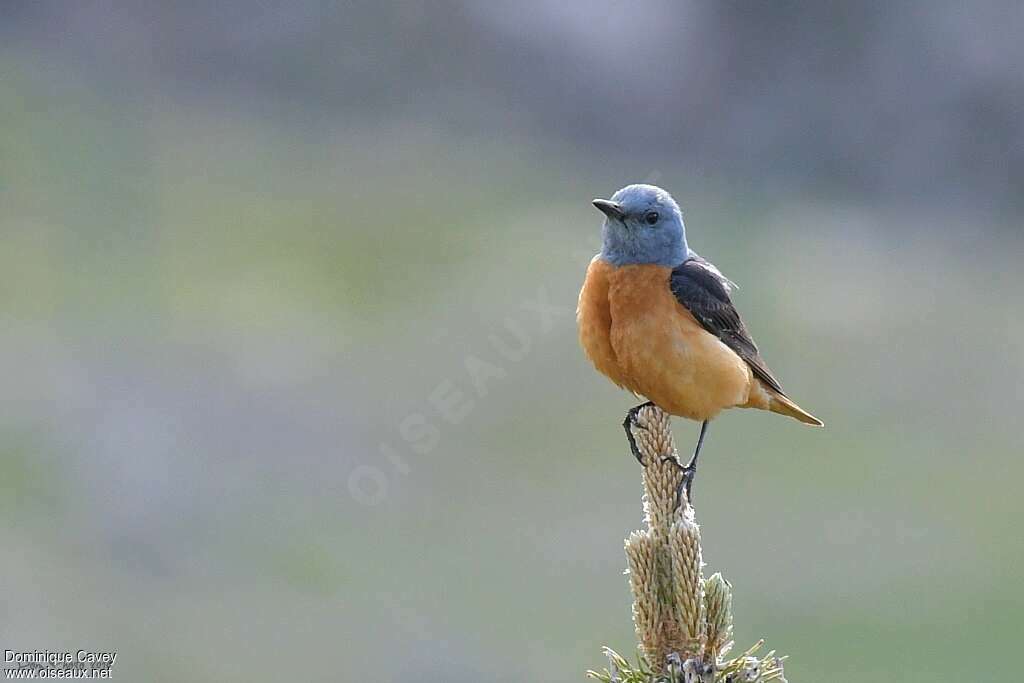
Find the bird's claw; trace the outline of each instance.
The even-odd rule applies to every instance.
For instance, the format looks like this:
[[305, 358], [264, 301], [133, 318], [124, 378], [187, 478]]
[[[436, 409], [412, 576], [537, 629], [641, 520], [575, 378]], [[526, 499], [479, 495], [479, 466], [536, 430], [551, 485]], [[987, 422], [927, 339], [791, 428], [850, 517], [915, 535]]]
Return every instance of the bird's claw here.
[[[676, 491], [675, 502], [675, 508], [678, 509], [682, 506], [684, 493], [688, 504], [692, 504], [692, 486], [696, 473], [697, 460], [707, 429], [707, 421], [703, 422], [701, 430], [701, 435], [693, 455], [686, 465], [682, 465], [675, 454], [660, 457], [661, 465], [670, 460], [673, 465], [681, 471], [681, 477]], [[643, 428], [638, 419], [639, 411], [646, 407], [655, 406], [653, 402], [648, 401], [629, 410], [623, 422], [623, 426], [630, 449], [634, 457], [644, 468], [649, 464], [644, 462], [644, 457], [639, 450], [632, 428]]]
[[683, 501], [682, 497], [684, 492], [687, 504], [692, 506], [692, 486], [696, 473], [696, 466], [692, 465], [682, 467], [682, 476], [677, 488], [675, 506], [677, 509], [682, 507]]
[[646, 467], [643, 460], [643, 457], [638, 448], [631, 429], [633, 425], [638, 425], [634, 411], [632, 409], [627, 415], [623, 423], [623, 426], [631, 452], [634, 457], [640, 465]]
[[640, 427], [637, 417], [640, 410], [645, 407], [654, 406], [653, 402], [646, 402], [646, 403], [636, 406], [628, 411], [623, 422], [623, 428], [625, 432], [630, 449], [634, 457], [641, 466], [646, 467], [643, 457], [637, 446], [636, 441], [631, 429], [634, 426]]
[[681, 477], [676, 490], [674, 509], [678, 509], [682, 506], [684, 493], [687, 502], [692, 504], [692, 484], [696, 474], [696, 464], [692, 462], [687, 465], [681, 465], [675, 456], [663, 456], [661, 459], [662, 464], [670, 461], [681, 473]]

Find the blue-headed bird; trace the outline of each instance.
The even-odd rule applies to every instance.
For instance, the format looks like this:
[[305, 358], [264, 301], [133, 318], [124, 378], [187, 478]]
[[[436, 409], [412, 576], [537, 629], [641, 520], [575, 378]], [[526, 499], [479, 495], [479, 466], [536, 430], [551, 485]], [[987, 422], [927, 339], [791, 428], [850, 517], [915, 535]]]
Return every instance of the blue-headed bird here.
[[689, 249], [681, 209], [668, 192], [652, 185], [636, 184], [619, 189], [610, 200], [595, 199], [592, 204], [604, 214], [602, 250], [589, 264], [579, 299], [577, 314], [580, 342], [593, 365], [616, 384], [649, 401], [629, 411], [624, 425], [634, 456], [641, 460], [629, 429], [640, 407], [652, 404], [671, 414], [702, 422], [697, 444], [683, 474], [688, 499], [699, 456], [710, 422], [723, 409], [735, 407], [756, 408], [789, 416], [809, 425], [820, 426], [824, 423], [792, 402], [765, 363], [729, 296], [735, 285], [712, 264]]

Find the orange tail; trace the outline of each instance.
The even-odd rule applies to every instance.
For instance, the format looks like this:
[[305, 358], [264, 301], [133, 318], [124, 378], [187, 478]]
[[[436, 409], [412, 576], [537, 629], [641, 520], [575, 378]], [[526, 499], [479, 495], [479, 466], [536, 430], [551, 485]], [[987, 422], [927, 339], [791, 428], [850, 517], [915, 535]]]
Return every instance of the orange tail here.
[[805, 411], [787, 397], [778, 394], [772, 393], [769, 411], [792, 417], [806, 424], [820, 427], [825, 426], [823, 422], [809, 413]]

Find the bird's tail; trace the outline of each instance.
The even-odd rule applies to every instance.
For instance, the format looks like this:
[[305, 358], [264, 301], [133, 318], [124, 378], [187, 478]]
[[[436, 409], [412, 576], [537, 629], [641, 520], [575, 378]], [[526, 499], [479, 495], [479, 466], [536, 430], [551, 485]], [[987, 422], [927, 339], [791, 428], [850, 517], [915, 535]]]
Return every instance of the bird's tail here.
[[773, 392], [770, 400], [769, 411], [792, 417], [806, 424], [820, 427], [825, 426], [823, 422], [801, 408], [795, 403], [787, 397]]

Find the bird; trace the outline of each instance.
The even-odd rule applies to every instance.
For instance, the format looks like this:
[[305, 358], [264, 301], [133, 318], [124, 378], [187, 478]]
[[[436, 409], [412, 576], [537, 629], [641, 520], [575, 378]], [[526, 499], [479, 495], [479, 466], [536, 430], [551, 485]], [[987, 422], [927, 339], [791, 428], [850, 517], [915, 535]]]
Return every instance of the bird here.
[[592, 203], [603, 215], [601, 251], [590, 261], [579, 296], [577, 311], [578, 334], [583, 351], [598, 371], [619, 386], [648, 401], [629, 410], [623, 424], [634, 456], [644, 465], [630, 431], [640, 409], [653, 404], [667, 413], [701, 422], [700, 433], [692, 455], [683, 469], [682, 483], [689, 501], [697, 463], [711, 420], [723, 410], [736, 407], [760, 409], [788, 416], [808, 425], [823, 427], [823, 422], [791, 400], [768, 367], [730, 298], [736, 287], [716, 266], [689, 248], [681, 209], [668, 191], [654, 185], [634, 184], [619, 189], [610, 199], [594, 199]]

